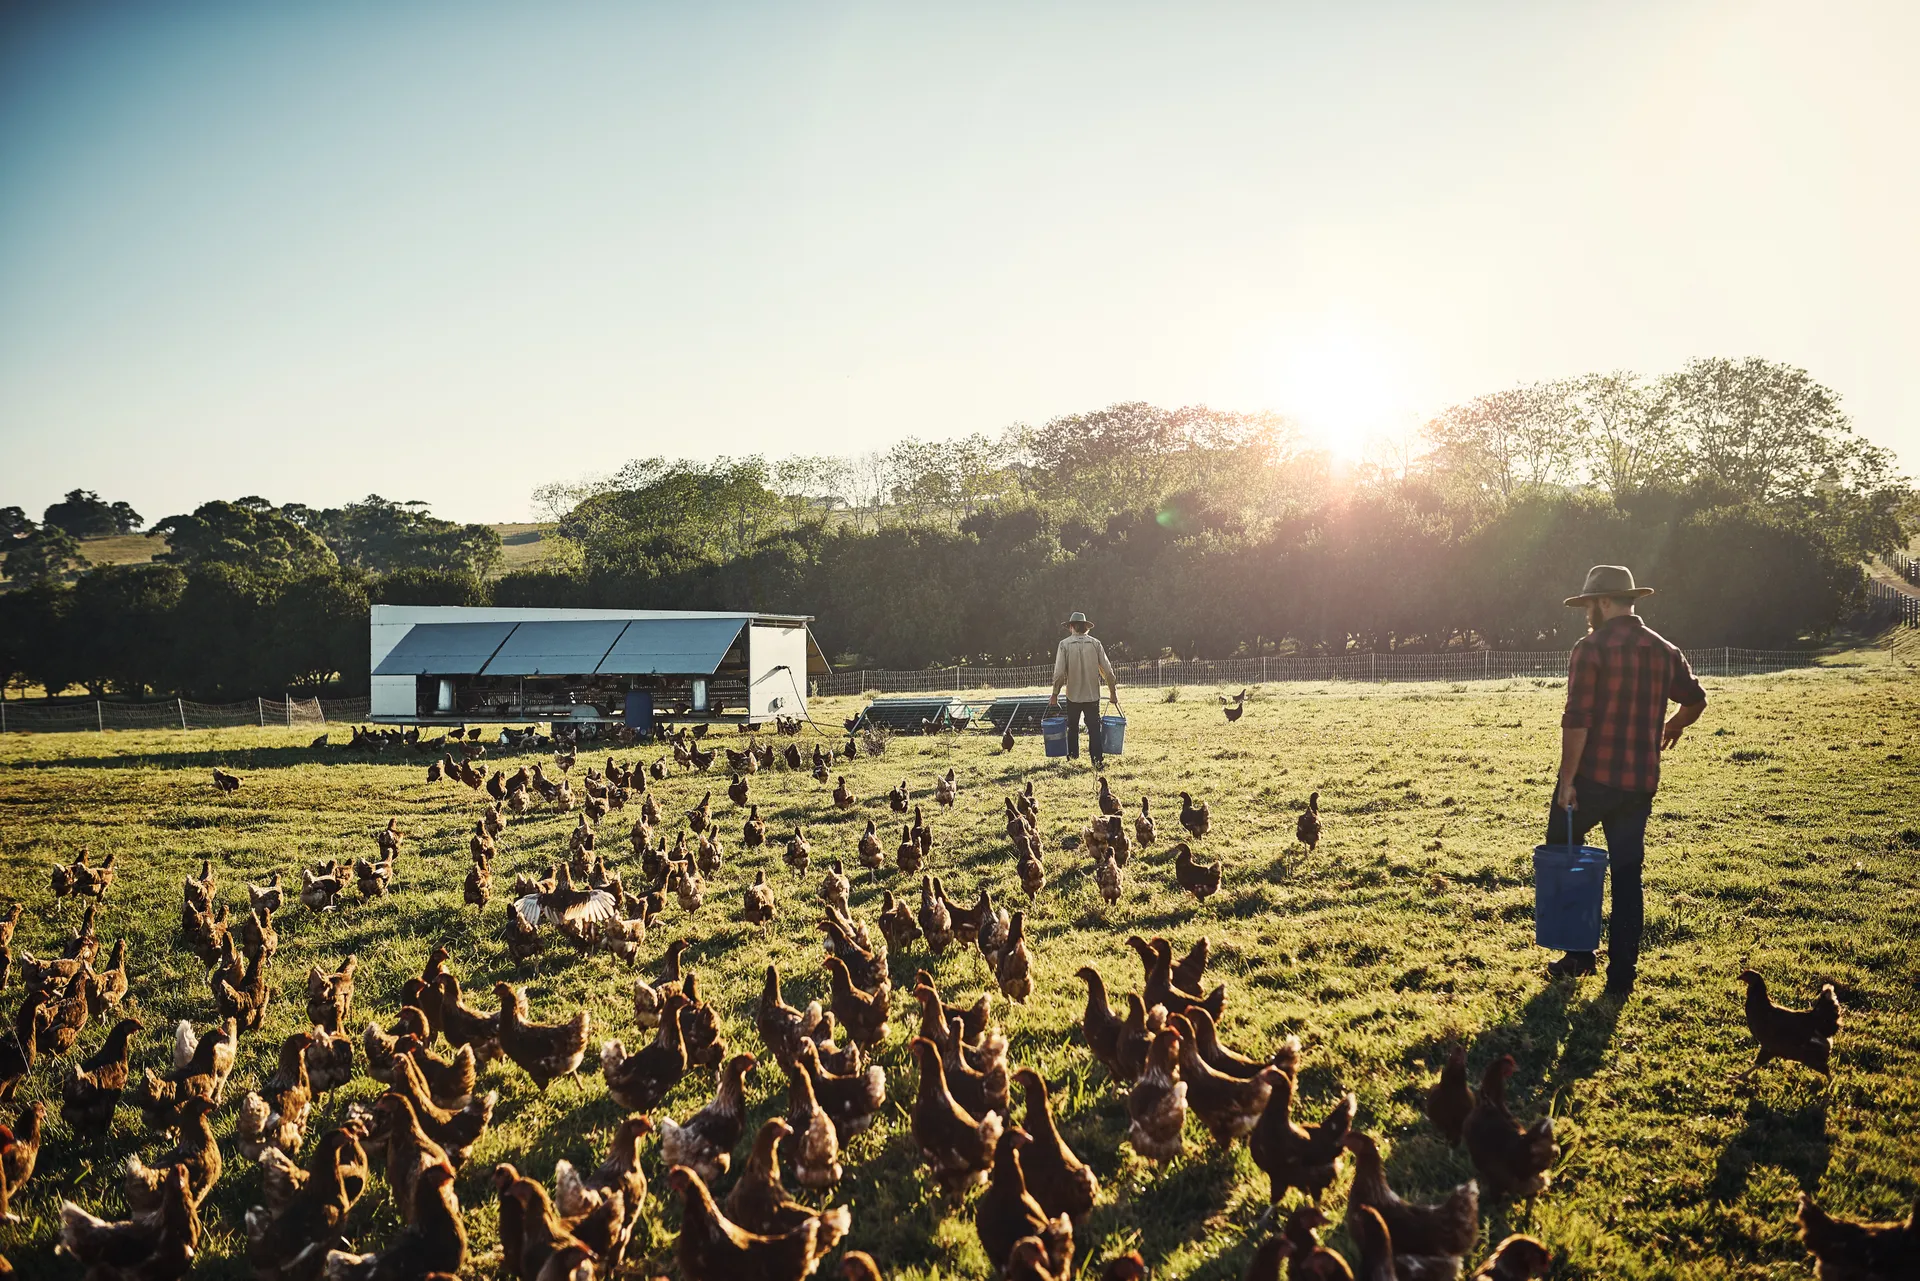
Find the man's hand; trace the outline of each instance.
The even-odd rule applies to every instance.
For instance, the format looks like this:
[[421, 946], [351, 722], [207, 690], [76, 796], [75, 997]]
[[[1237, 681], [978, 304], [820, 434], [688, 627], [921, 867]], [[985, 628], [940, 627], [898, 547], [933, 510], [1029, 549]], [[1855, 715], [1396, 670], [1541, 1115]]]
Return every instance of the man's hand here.
[[1058, 693], [1056, 693], [1050, 697], [1048, 705], [1049, 709], [1057, 709], [1059, 705]]
[[1577, 808], [1577, 796], [1573, 778], [1569, 776], [1560, 779], [1555, 791], [1555, 805], [1561, 809], [1572, 809]]
[[1672, 748], [1681, 738], [1684, 731], [1698, 720], [1705, 710], [1706, 705], [1704, 700], [1698, 703], [1683, 705], [1664, 724], [1661, 745], [1663, 751]]

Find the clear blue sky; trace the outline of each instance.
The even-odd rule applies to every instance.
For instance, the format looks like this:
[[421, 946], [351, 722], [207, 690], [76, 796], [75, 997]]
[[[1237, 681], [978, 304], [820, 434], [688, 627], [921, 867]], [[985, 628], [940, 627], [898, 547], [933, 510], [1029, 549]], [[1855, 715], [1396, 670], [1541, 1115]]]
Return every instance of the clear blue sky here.
[[76, 484], [129, 500], [151, 519], [243, 492], [320, 504], [377, 492], [468, 520], [524, 518], [531, 486], [653, 454], [855, 452], [898, 439], [986, 431], [1125, 399], [1295, 411], [1338, 448], [1483, 389], [1598, 368], [1662, 372], [1697, 354], [1759, 355], [1803, 365], [1842, 393], [1861, 430], [1920, 471], [1920, 236], [1919, 4], [1664, 3], [688, 5], [67, 1], [0, 9], [0, 501], [38, 509]]

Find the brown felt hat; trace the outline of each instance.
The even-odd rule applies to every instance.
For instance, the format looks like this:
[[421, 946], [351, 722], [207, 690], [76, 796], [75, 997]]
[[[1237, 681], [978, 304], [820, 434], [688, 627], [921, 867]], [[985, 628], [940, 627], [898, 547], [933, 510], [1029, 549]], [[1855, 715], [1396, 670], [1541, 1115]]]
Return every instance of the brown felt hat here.
[[1654, 589], [1636, 586], [1631, 569], [1617, 565], [1598, 565], [1590, 568], [1580, 594], [1565, 598], [1565, 606], [1579, 606], [1597, 598], [1623, 597], [1638, 598], [1654, 594]]

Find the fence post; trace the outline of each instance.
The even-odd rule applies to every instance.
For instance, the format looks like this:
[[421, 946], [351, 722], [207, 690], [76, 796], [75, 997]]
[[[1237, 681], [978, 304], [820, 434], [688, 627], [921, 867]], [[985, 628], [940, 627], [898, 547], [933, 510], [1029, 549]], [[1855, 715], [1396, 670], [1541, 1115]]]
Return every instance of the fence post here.
[[1377, 681], [1377, 652], [1369, 651], [1369, 663], [1370, 681]]
[[264, 727], [264, 700], [256, 695], [257, 713], [258, 722], [259, 726]]
[[181, 730], [187, 729], [186, 719], [184, 713], [184, 702], [182, 697], [176, 697], [177, 712]]
[[104, 733], [103, 705], [101, 700], [96, 699], [96, 711], [97, 731]]
[[1263, 655], [1261, 659], [1261, 683], [1268, 683], [1269, 679], [1269, 656]]
[[287, 727], [291, 728], [293, 724], [292, 708], [290, 694], [283, 692], [285, 722]]

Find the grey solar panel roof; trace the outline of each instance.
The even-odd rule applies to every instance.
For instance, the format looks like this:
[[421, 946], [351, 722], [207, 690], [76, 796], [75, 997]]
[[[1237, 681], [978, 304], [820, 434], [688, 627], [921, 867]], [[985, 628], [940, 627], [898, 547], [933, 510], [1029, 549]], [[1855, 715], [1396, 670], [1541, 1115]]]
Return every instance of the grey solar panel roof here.
[[516, 627], [513, 622], [452, 622], [414, 625], [373, 671], [375, 676], [470, 675], [479, 673]]
[[485, 676], [579, 675], [595, 672], [608, 651], [629, 625], [625, 620], [556, 620], [520, 622], [481, 671]]
[[712, 675], [749, 621], [745, 618], [721, 618], [638, 620], [630, 623], [595, 670], [601, 674], [626, 675], [655, 674]]

